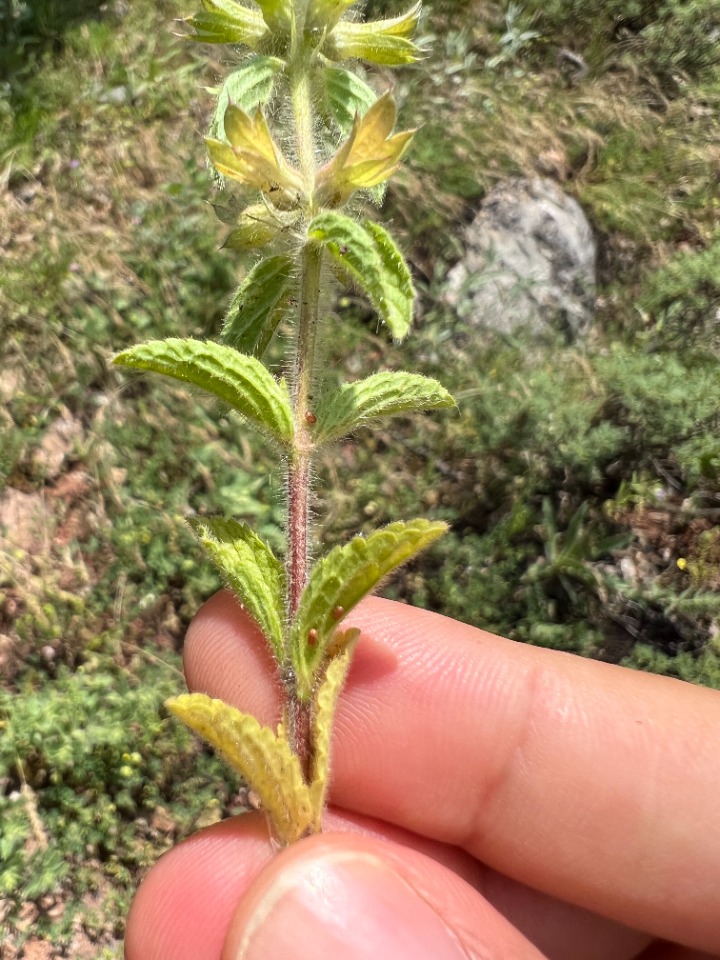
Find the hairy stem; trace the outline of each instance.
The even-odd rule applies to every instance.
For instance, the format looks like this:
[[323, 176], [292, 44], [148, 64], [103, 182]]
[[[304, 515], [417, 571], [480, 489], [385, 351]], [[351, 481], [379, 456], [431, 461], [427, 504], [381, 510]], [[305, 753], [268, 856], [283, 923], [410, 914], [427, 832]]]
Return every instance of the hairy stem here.
[[307, 573], [310, 481], [310, 473], [312, 453], [310, 395], [313, 376], [313, 364], [320, 290], [321, 252], [313, 247], [307, 247], [303, 255], [301, 293], [293, 377], [293, 399], [295, 423], [295, 440], [289, 468], [288, 485], [288, 613], [291, 620], [296, 616]]
[[[292, 387], [295, 428], [295, 438], [288, 469], [287, 564], [287, 609], [290, 623], [295, 618], [307, 577], [312, 445], [311, 429], [312, 415], [310, 404], [319, 306], [322, 252], [317, 248], [308, 244], [303, 251], [301, 263], [301, 292], [298, 312]], [[311, 217], [316, 171], [312, 107], [307, 58], [297, 37], [290, 77], [297, 151], [308, 203], [307, 215]], [[311, 755], [310, 705], [301, 701], [298, 695], [297, 680], [289, 663], [284, 672], [286, 701], [285, 718], [288, 738], [305, 774], [309, 778]]]

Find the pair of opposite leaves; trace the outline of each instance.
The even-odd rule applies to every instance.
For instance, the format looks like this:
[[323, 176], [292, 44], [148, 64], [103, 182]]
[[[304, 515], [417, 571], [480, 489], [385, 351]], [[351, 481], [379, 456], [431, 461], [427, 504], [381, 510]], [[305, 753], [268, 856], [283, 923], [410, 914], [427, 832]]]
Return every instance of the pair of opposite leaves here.
[[[312, 570], [295, 619], [288, 631], [284, 625], [285, 572], [283, 564], [246, 524], [223, 518], [196, 518], [190, 523], [223, 577], [261, 629], [279, 663], [292, 663], [300, 700], [312, 704], [312, 768], [307, 782], [281, 727], [276, 733], [229, 705], [200, 694], [188, 694], [168, 701], [169, 709], [216, 748], [258, 793], [278, 843], [286, 844], [320, 828], [329, 772], [329, 746], [335, 705], [349, 666], [357, 631], [338, 629], [340, 621], [390, 573], [441, 536], [446, 524], [421, 520], [396, 523], [333, 549]], [[284, 445], [291, 446], [293, 421], [286, 384], [275, 379], [259, 359], [222, 344], [175, 338], [142, 344], [119, 354], [116, 363], [142, 370], [151, 370], [203, 388], [244, 416], [252, 424]], [[401, 372], [385, 372], [343, 386], [319, 403], [317, 421], [319, 443], [336, 439], [371, 418], [455, 404], [447, 391], [431, 379]]]
[[[421, 56], [421, 51], [410, 39], [417, 25], [421, 7], [419, 0], [405, 14], [384, 20], [364, 22], [342, 19], [343, 15], [359, 0], [310, 0], [303, 27], [305, 35], [316, 48], [319, 55], [331, 61], [360, 59], [385, 66], [397, 66], [412, 63]], [[258, 11], [233, 0], [201, 0], [204, 11], [185, 20], [196, 32], [189, 38], [202, 43], [221, 44], [240, 44], [260, 53], [271, 51], [280, 56], [288, 53], [296, 27], [292, 0], [256, 0]]]

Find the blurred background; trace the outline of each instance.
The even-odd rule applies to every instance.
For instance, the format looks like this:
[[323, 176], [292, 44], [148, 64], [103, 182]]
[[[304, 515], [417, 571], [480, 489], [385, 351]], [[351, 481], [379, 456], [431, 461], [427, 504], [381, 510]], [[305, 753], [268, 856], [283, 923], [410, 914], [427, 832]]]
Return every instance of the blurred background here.
[[[389, 188], [382, 213], [408, 254], [419, 291], [417, 328], [397, 347], [354, 295], [328, 304], [324, 369], [330, 382], [401, 366], [439, 378], [458, 398], [459, 411], [395, 420], [331, 451], [318, 466], [317, 531], [324, 548], [394, 519], [425, 515], [449, 520], [453, 532], [383, 589], [385, 594], [521, 640], [720, 688], [720, 119], [720, 0], [526, 0], [523, 6], [487, 0], [428, 0], [420, 34], [429, 56], [408, 70], [369, 77], [379, 92], [395, 81], [403, 126], [420, 126], [413, 152]], [[199, 827], [245, 808], [244, 787], [162, 710], [162, 700], [181, 689], [180, 654], [185, 627], [200, 603], [220, 586], [184, 521], [197, 510], [243, 517], [279, 548], [283, 513], [282, 479], [266, 449], [235, 418], [168, 380], [129, 377], [108, 366], [111, 354], [139, 340], [172, 335], [215, 336], [246, 263], [223, 244], [201, 138], [210, 120], [213, 88], [232, 66], [232, 51], [183, 43], [173, 19], [196, 12], [186, 0], [0, 0], [0, 924], [1, 960], [120, 957], [124, 916], [137, 881], [163, 850]], [[377, 0], [367, 11], [377, 17], [403, 7]], [[278, 365], [288, 338], [279, 337], [270, 361]]]

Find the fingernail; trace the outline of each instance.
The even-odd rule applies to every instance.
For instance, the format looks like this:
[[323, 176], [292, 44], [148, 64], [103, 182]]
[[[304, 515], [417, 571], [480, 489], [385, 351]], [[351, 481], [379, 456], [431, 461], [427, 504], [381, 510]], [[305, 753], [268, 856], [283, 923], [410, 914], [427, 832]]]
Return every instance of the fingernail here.
[[467, 955], [435, 911], [405, 880], [374, 856], [343, 851], [296, 862], [282, 872], [255, 909], [241, 937], [235, 960], [338, 960], [466, 960]]

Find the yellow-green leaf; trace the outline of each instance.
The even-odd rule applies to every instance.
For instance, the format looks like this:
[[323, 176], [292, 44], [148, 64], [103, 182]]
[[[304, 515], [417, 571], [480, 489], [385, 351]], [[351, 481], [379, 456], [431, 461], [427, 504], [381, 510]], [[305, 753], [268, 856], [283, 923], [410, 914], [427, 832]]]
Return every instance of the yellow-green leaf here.
[[228, 235], [223, 245], [225, 249], [244, 250], [249, 250], [261, 248], [272, 242], [278, 235], [283, 225], [279, 215], [280, 211], [274, 211], [265, 204], [260, 203], [246, 207], [236, 219], [235, 229]]
[[285, 382], [278, 382], [261, 362], [254, 357], [243, 355], [231, 347], [209, 341], [202, 341], [191, 339], [171, 338], [166, 340], [146, 342], [122, 352], [115, 357], [113, 362], [120, 365], [159, 373], [201, 388], [238, 411], [255, 427], [272, 438], [284, 444], [290, 443], [294, 429], [289, 395]]
[[328, 31], [332, 29], [342, 16], [346, 10], [356, 4], [359, 0], [309, 0], [306, 24], [307, 29]]
[[232, 0], [201, 0], [204, 11], [185, 20], [196, 32], [189, 38], [198, 42], [214, 44], [244, 44], [255, 50], [270, 33], [260, 13]]
[[292, 19], [292, 0], [255, 0], [262, 12], [263, 18], [274, 34], [286, 32], [290, 30]]
[[373, 307], [385, 322], [396, 339], [402, 339], [408, 332], [412, 321], [414, 293], [407, 264], [386, 231], [369, 221], [361, 225], [351, 218], [334, 211], [328, 211], [315, 217], [308, 227], [309, 239], [322, 245], [328, 252], [341, 279], [349, 279], [365, 292]]
[[386, 576], [424, 549], [448, 529], [445, 523], [418, 519], [410, 522], [396, 522], [371, 534], [367, 538], [356, 537], [347, 544], [336, 547], [314, 566], [302, 595], [296, 618], [291, 630], [291, 653], [299, 681], [299, 695], [306, 700], [311, 697], [316, 672], [333, 648], [333, 636], [338, 625], [353, 608], [379, 585]]
[[402, 372], [382, 372], [359, 381], [343, 384], [338, 390], [323, 397], [314, 410], [317, 419], [313, 429], [313, 439], [318, 443], [333, 441], [377, 418], [411, 413], [424, 410], [454, 407], [455, 403], [450, 393], [435, 380], [421, 375]]
[[323, 678], [315, 694], [312, 717], [312, 744], [313, 748], [310, 795], [314, 813], [313, 832], [320, 832], [322, 828], [322, 816], [325, 804], [330, 774], [331, 741], [337, 702], [348, 674], [355, 645], [360, 633], [356, 628], [346, 632], [341, 652], [329, 661]]
[[418, 2], [404, 14], [397, 17], [378, 21], [357, 22], [353, 21], [341, 21], [336, 25], [328, 39], [326, 53], [332, 59], [361, 59], [374, 63], [390, 66], [397, 66], [413, 63], [422, 56], [422, 52], [409, 38], [415, 31], [421, 11], [421, 3]]
[[342, 206], [357, 189], [371, 189], [388, 179], [396, 170], [414, 135], [414, 131], [407, 131], [391, 135], [396, 119], [396, 106], [389, 92], [378, 99], [363, 116], [356, 115], [350, 134], [334, 156], [319, 172], [316, 193], [317, 202], [324, 206]]
[[223, 337], [226, 342], [245, 353], [261, 357], [285, 312], [296, 288], [292, 259], [284, 256], [275, 256], [260, 261], [250, 272], [238, 289], [231, 303], [223, 328]]
[[298, 173], [289, 167], [275, 143], [262, 111], [260, 107], [251, 115], [235, 104], [225, 110], [224, 126], [227, 142], [206, 138], [208, 153], [215, 168], [221, 175], [260, 190], [279, 208], [284, 209], [295, 206], [302, 193], [302, 181]]
[[257, 793], [270, 820], [276, 839], [284, 846], [303, 837], [312, 822], [314, 813], [308, 788], [304, 781], [299, 763], [286, 740], [276, 735], [270, 728], [261, 726], [256, 719], [219, 700], [213, 699], [200, 693], [182, 695], [166, 701], [167, 709], [219, 751], [230, 764]]
[[267, 639], [278, 662], [283, 659], [283, 634], [285, 578], [284, 566], [267, 545], [245, 524], [232, 519], [217, 517], [196, 517], [189, 520], [191, 527], [218, 569], [225, 582], [236, 594]]

